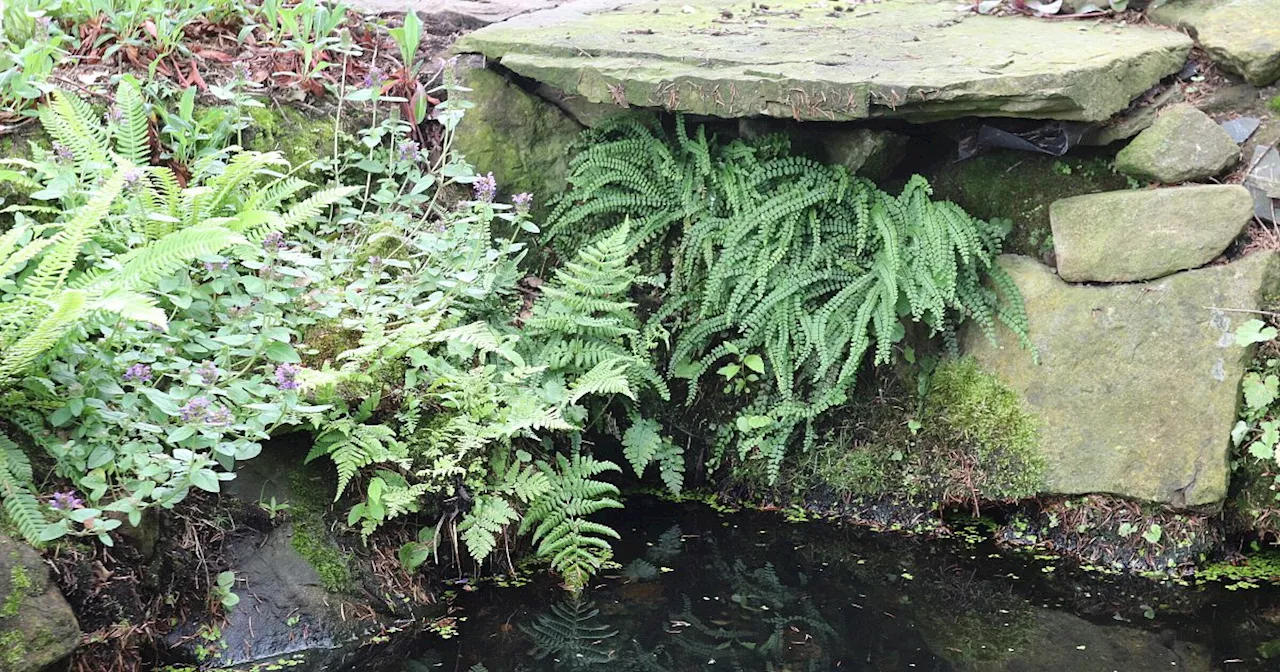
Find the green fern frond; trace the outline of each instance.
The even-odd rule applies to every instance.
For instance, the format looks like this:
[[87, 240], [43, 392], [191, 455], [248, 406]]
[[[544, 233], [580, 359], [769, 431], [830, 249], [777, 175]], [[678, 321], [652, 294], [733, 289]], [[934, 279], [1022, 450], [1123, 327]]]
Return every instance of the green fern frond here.
[[125, 76], [121, 80], [116, 92], [116, 105], [120, 115], [120, 120], [114, 128], [115, 150], [124, 160], [136, 165], [148, 165], [151, 158], [149, 135], [150, 120], [143, 95], [136, 81], [130, 76]]

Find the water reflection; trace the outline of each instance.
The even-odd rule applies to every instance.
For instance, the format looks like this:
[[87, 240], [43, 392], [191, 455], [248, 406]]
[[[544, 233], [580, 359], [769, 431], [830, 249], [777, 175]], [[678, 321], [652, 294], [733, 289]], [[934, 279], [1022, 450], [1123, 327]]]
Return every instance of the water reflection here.
[[622, 564], [580, 597], [569, 596], [547, 581], [515, 589], [484, 589], [458, 598], [465, 617], [458, 637], [399, 667], [405, 672], [437, 671], [506, 672], [605, 670], [612, 672], [679, 672], [697, 670], [785, 672], [911, 670], [1037, 671], [1279, 669], [1257, 646], [1280, 635], [1280, 593], [1268, 588], [1247, 595], [1156, 584], [1145, 580], [1073, 574], [1049, 560], [1002, 556], [992, 547], [874, 535], [824, 524], [784, 525], [777, 518], [754, 515], [719, 517], [704, 510], [653, 502], [628, 503], [629, 519], [608, 521], [625, 533], [617, 557]]

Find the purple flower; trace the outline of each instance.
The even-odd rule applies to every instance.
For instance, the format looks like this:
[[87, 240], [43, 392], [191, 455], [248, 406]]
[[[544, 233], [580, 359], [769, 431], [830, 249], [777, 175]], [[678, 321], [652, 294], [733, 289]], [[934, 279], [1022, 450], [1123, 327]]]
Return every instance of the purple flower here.
[[233, 75], [238, 80], [247, 81], [250, 77], [251, 74], [249, 69], [244, 63], [236, 63], [233, 67]]
[[209, 412], [206, 417], [206, 422], [211, 425], [222, 426], [231, 424], [232, 420], [232, 414], [226, 407], [218, 407]]
[[55, 161], [58, 163], [68, 163], [74, 160], [74, 152], [71, 148], [60, 143], [54, 142], [52, 145], [52, 150], [55, 156]]
[[473, 188], [475, 200], [485, 202], [492, 202], [497, 192], [497, 185], [492, 171], [485, 176], [478, 178], [473, 184]]
[[517, 212], [522, 213], [526, 213], [530, 210], [533, 200], [533, 195], [528, 192], [523, 192], [512, 196], [512, 202], [516, 208]]
[[74, 491], [66, 491], [64, 492], [55, 492], [50, 499], [50, 503], [52, 508], [63, 511], [69, 511], [79, 509], [84, 507], [84, 501], [77, 497]]
[[205, 270], [211, 273], [228, 270], [229, 266], [229, 262], [225, 261], [219, 262], [204, 262]]
[[289, 244], [285, 241], [283, 233], [278, 232], [272, 232], [263, 239], [262, 245], [265, 251], [278, 251], [287, 248]]
[[382, 70], [375, 65], [370, 67], [366, 73], [362, 82], [362, 87], [367, 89], [378, 88], [380, 89], [382, 85]]
[[278, 387], [283, 390], [293, 390], [298, 389], [299, 385], [296, 380], [296, 376], [300, 369], [297, 365], [285, 363], [277, 366], [274, 374]]
[[123, 117], [123, 110], [117, 105], [112, 105], [104, 115], [107, 123], [112, 123], [121, 121]]
[[381, 268], [383, 264], [383, 258], [377, 255], [369, 256], [368, 262], [373, 269], [376, 270]]
[[209, 361], [205, 361], [195, 371], [200, 377], [203, 384], [207, 385], [211, 385], [216, 382], [219, 376], [219, 371], [213, 363]]
[[138, 185], [141, 180], [143, 175], [142, 171], [136, 168], [130, 168], [125, 170], [123, 175], [124, 181], [124, 186], [127, 188], [132, 188]]
[[140, 363], [136, 363], [128, 367], [123, 376], [124, 380], [130, 382], [144, 383], [152, 380], [152, 371], [150, 366]]
[[416, 161], [420, 159], [421, 148], [418, 142], [412, 140], [408, 140], [399, 145], [399, 156], [402, 161]]
[[191, 399], [188, 403], [178, 409], [184, 422], [191, 422], [196, 421], [203, 422], [206, 418], [210, 405], [210, 401], [204, 397], [196, 397]]

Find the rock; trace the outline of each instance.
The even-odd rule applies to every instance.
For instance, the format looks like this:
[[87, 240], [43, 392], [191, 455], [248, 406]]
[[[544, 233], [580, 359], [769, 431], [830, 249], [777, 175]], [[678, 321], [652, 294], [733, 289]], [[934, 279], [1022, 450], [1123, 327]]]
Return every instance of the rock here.
[[861, 127], [845, 123], [797, 122], [763, 118], [745, 118], [737, 120], [738, 135], [745, 139], [756, 139], [775, 134], [787, 135], [793, 151], [827, 164], [842, 165], [850, 171], [876, 182], [887, 179], [904, 156], [908, 137], [890, 130]]
[[1171, 184], [1217, 175], [1240, 159], [1240, 150], [1228, 133], [1208, 116], [1191, 105], [1183, 103], [1171, 106], [1162, 111], [1151, 126], [1137, 135], [1132, 142], [1117, 154], [1115, 161], [1117, 170], [1138, 179], [1151, 180]]
[[482, 173], [493, 172], [499, 187], [506, 195], [529, 191], [535, 197], [535, 211], [551, 197], [565, 190], [569, 147], [583, 128], [557, 107], [526, 91], [497, 73], [460, 59], [458, 67], [461, 84], [473, 90], [467, 97], [476, 105], [469, 110], [457, 128], [453, 145]]
[[1185, 508], [1219, 504], [1227, 494], [1230, 432], [1236, 418], [1239, 387], [1250, 350], [1235, 345], [1232, 333], [1248, 315], [1219, 309], [1257, 310], [1264, 292], [1271, 291], [1280, 275], [1275, 253], [1265, 251], [1225, 265], [1178, 273], [1153, 282], [1105, 286], [1068, 285], [1049, 268], [1026, 257], [1004, 256], [1000, 261], [1025, 296], [1032, 342], [1038, 354], [1039, 363], [1005, 331], [995, 346], [972, 327], [962, 336], [966, 351], [1019, 392], [1039, 419], [1048, 494], [1106, 493]]
[[81, 642], [79, 624], [72, 610], [55, 585], [50, 581], [49, 572], [41, 557], [31, 547], [0, 533], [0, 672], [22, 672], [42, 670], [71, 654]]
[[408, 11], [415, 11], [428, 17], [439, 17], [453, 20], [454, 22], [476, 27], [503, 20], [522, 14], [562, 4], [555, 0], [354, 0], [350, 3], [354, 8], [370, 13], [402, 13]]
[[824, 125], [824, 130], [817, 132], [818, 159], [824, 163], [842, 165], [852, 172], [878, 182], [888, 177], [903, 157], [908, 137], [891, 131], [863, 128], [840, 129], [837, 125]]
[[1202, 672], [1213, 669], [1209, 652], [1203, 645], [1178, 641], [1136, 628], [1118, 625], [1098, 625], [1067, 612], [1038, 607], [1030, 608], [980, 622], [987, 628], [1004, 632], [1003, 647], [987, 646], [984, 650], [974, 644], [992, 640], [993, 636], [976, 637], [958, 626], [965, 619], [954, 619], [948, 624], [945, 616], [929, 614], [921, 617], [922, 631], [932, 651], [948, 661], [959, 672], [1077, 672], [1087, 670], [1123, 670], [1129, 672], [1151, 672], [1175, 669]]
[[1154, 22], [1189, 30], [1213, 60], [1228, 69], [1242, 75], [1254, 86], [1265, 86], [1280, 78], [1280, 18], [1280, 0], [1172, 0], [1149, 11], [1147, 15]]
[[1132, 137], [1150, 127], [1162, 109], [1185, 100], [1185, 95], [1179, 86], [1171, 86], [1149, 96], [1144, 96], [1131, 106], [1103, 124], [1097, 126], [1084, 134], [1079, 143], [1084, 145], [1103, 146]]
[[517, 74], [595, 102], [665, 109], [728, 118], [763, 116], [821, 121], [840, 121], [873, 117], [899, 117], [917, 121], [970, 116], [1024, 117], [1100, 121], [1125, 108], [1133, 98], [1183, 66], [1192, 41], [1177, 32], [1150, 28], [984, 16], [956, 11], [955, 3], [926, 0], [884, 0], [835, 12], [825, 3], [789, 3], [783, 9], [762, 4], [729, 8], [716, 0], [580, 0], [554, 8], [522, 15], [468, 34], [455, 45], [458, 51], [484, 54]]
[[1256, 147], [1244, 181], [1245, 186], [1256, 188], [1266, 195], [1271, 198], [1280, 198], [1280, 151], [1275, 147]]
[[1040, 258], [1052, 255], [1054, 247], [1050, 224], [1050, 205], [1055, 201], [1077, 195], [1124, 189], [1130, 180], [1112, 170], [1109, 160], [1099, 157], [1065, 156], [1060, 158], [1010, 151], [997, 151], [963, 161], [947, 163], [925, 173], [934, 189], [934, 199], [953, 201], [971, 214], [982, 219], [1003, 218], [1013, 220], [1013, 229], [1004, 242], [1004, 251]]
[[1225, 121], [1220, 124], [1236, 144], [1244, 144], [1261, 125], [1261, 120], [1256, 117], [1240, 117], [1238, 118]]
[[1220, 255], [1243, 230], [1253, 215], [1253, 199], [1247, 189], [1237, 185], [1197, 185], [1162, 189], [1120, 191], [1080, 196], [1056, 201], [1051, 205], [1050, 214], [1058, 273], [1065, 280], [1072, 282], [1129, 282], [1157, 278], [1179, 271], [1202, 266]]

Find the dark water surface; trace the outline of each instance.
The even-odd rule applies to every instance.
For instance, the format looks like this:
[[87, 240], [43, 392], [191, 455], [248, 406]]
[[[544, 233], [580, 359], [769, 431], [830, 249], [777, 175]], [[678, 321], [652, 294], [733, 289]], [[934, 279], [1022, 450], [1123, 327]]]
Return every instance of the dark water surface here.
[[1280, 590], [1272, 586], [1230, 592], [1220, 585], [1196, 587], [1081, 571], [1050, 557], [1003, 554], [987, 541], [910, 539], [821, 522], [788, 524], [778, 514], [718, 514], [703, 506], [632, 497], [625, 510], [606, 520], [624, 536], [615, 546], [621, 568], [606, 571], [584, 597], [572, 598], [551, 582], [537, 580], [515, 589], [486, 586], [460, 593], [455, 602], [458, 634], [442, 643], [432, 635], [414, 659], [390, 665], [405, 672], [488, 670], [492, 672], [591, 670], [606, 672], [748, 671], [979, 670], [1019, 671], [1280, 670]]

